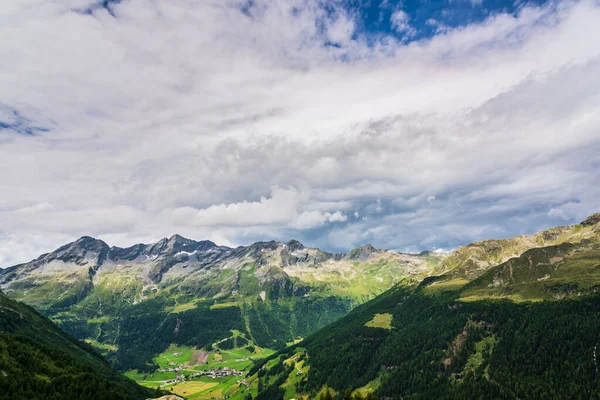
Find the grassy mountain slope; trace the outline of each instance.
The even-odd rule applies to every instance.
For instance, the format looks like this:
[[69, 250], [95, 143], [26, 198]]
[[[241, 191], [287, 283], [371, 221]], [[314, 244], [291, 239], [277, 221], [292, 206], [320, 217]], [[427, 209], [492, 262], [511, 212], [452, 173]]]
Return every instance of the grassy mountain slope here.
[[[441, 275], [426, 278], [419, 284], [406, 280], [375, 299], [356, 308], [345, 317], [312, 335], [302, 342], [258, 363], [252, 371], [258, 399], [314, 398], [327, 386], [339, 398], [347, 388], [364, 393], [373, 392], [379, 397], [398, 399], [424, 399], [437, 398], [460, 399], [489, 398], [513, 399], [522, 398], [545, 399], [600, 399], [600, 377], [597, 356], [600, 344], [600, 246], [600, 215], [595, 215], [576, 226], [559, 228], [553, 244], [527, 249], [518, 257], [499, 256], [497, 265], [481, 263], [484, 246], [480, 244], [460, 249], [448, 258], [452, 262], [462, 256], [463, 261]], [[505, 240], [503, 246], [515, 240]]]
[[482, 298], [509, 298], [516, 301], [532, 301], [564, 298], [570, 296], [579, 296], [593, 292], [600, 292], [600, 243], [595, 243], [585, 240], [575, 244], [568, 243], [529, 250], [517, 258], [513, 258], [491, 269], [465, 286], [460, 291], [462, 300], [474, 300]]
[[112, 370], [106, 362], [90, 347], [58, 329], [53, 323], [29, 307], [9, 299], [0, 291], [0, 392], [4, 398], [21, 399], [145, 399], [151, 392]]
[[439, 263], [435, 270], [437, 276], [448, 272], [447, 276], [469, 280], [476, 278], [490, 268], [520, 255], [529, 249], [550, 246], [565, 243], [575, 243], [587, 239], [593, 239], [599, 237], [598, 218], [596, 214], [579, 224], [571, 226], [563, 226], [552, 228], [530, 235], [524, 235], [505, 239], [480, 241], [459, 248]]

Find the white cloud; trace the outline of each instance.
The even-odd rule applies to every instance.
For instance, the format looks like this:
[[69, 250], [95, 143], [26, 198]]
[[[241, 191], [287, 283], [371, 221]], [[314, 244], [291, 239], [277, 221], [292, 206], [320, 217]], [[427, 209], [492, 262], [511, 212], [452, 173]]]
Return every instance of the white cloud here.
[[0, 231], [0, 243], [1, 247], [0, 256], [0, 266], [8, 267], [16, 264], [28, 261], [44, 253], [47, 253], [66, 243], [69, 239], [69, 235], [53, 235], [49, 237], [43, 234], [30, 233], [22, 235]]
[[[456, 29], [443, 28], [433, 39], [405, 43], [391, 37], [371, 38], [357, 30], [356, 17], [340, 8], [326, 13], [319, 1], [255, 1], [248, 17], [237, 2], [154, 1], [128, 0], [110, 5], [116, 19], [100, 7], [91, 16], [71, 11], [88, 7], [94, 2], [83, 0], [55, 2], [30, 0], [0, 4], [0, 122], [50, 129], [32, 136], [0, 129], [0, 230], [0, 266], [28, 260], [58, 244], [85, 234], [99, 236], [116, 245], [155, 240], [174, 232], [234, 244], [296, 236], [311, 244], [342, 251], [370, 241], [379, 247], [416, 250], [427, 247], [451, 248], [472, 240], [531, 231], [556, 223], [575, 222], [596, 210], [600, 184], [600, 77], [600, 48], [589, 38], [600, 36], [600, 9], [595, 1], [566, 2], [540, 7], [524, 7], [516, 16], [500, 14], [480, 23]], [[395, 13], [397, 27], [410, 32], [410, 18]], [[432, 192], [445, 201], [426, 201]]]
[[41, 214], [49, 212], [51, 212], [53, 209], [52, 205], [48, 203], [40, 203], [28, 207], [24, 207], [19, 209], [14, 212], [24, 214], [30, 214], [34, 215], [37, 214]]
[[347, 216], [343, 213], [339, 211], [332, 213], [327, 212], [323, 213], [319, 211], [305, 211], [300, 214], [292, 226], [298, 229], [308, 229], [318, 227], [323, 225], [327, 222], [344, 222], [347, 220]]
[[347, 220], [347, 216], [339, 211], [334, 212], [336, 213], [330, 214], [328, 216], [328, 220], [331, 222], [343, 222]]
[[283, 224], [287, 222], [296, 215], [300, 195], [295, 189], [284, 189], [277, 187], [272, 187], [271, 198], [261, 197], [259, 201], [250, 202], [246, 201], [237, 203], [213, 205], [209, 207], [199, 210], [189, 207], [179, 208], [172, 210], [173, 219], [182, 224], [190, 223], [201, 226], [247, 226], [258, 225]]
[[399, 33], [404, 33], [409, 36], [413, 36], [416, 32], [414, 28], [410, 24], [410, 17], [407, 13], [400, 9], [392, 13], [390, 20], [392, 27]]

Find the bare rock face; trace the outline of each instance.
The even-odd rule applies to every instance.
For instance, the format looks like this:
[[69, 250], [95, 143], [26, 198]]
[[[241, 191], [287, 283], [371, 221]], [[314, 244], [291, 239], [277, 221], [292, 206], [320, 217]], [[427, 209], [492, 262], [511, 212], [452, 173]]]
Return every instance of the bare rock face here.
[[600, 222], [600, 213], [596, 213], [587, 218], [583, 221], [582, 220], [581, 225], [586, 226], [592, 226]]

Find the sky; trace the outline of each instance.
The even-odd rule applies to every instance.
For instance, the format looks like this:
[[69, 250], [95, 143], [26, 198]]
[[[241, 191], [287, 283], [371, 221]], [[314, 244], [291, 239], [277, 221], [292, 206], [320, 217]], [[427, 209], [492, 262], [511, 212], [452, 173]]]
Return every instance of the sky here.
[[449, 250], [477, 240], [508, 237], [581, 221], [600, 209], [600, 50], [600, 2], [465, 0], [428, 1], [198, 0], [12, 0], [0, 2], [0, 268], [27, 261], [86, 234], [119, 246], [152, 242], [175, 233], [198, 240], [209, 239], [226, 246], [244, 245], [260, 240], [297, 240], [329, 251], [345, 251], [367, 243], [396, 251]]

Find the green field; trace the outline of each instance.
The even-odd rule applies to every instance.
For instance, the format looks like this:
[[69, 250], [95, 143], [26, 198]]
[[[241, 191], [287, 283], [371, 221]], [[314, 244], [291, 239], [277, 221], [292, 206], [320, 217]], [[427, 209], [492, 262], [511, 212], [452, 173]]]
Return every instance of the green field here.
[[171, 362], [179, 366], [189, 362], [193, 354], [194, 350], [189, 347], [185, 346], [181, 346], [171, 345], [167, 350], [160, 355], [154, 359], [155, 363], [164, 368], [172, 367]]
[[196, 308], [198, 302], [202, 300], [203, 299], [194, 299], [192, 301], [180, 304], [175, 305], [171, 307], [166, 307], [166, 311], [170, 313], [176, 313], [174, 314], [180, 313]]
[[200, 379], [192, 381], [177, 384], [169, 388], [170, 391], [178, 395], [192, 398], [199, 398], [203, 393], [210, 394], [211, 398], [214, 394], [215, 390], [219, 390], [216, 387], [221, 385], [222, 382], [208, 378], [200, 378]]
[[95, 340], [91, 339], [86, 339], [85, 342], [91, 345], [98, 351], [102, 354], [105, 355], [109, 352], [118, 350], [118, 346], [104, 343], [101, 343]]
[[[227, 368], [231, 370], [246, 371], [253, 365], [253, 361], [274, 354], [274, 350], [258, 347], [251, 340], [242, 347], [236, 347], [232, 349], [220, 349], [219, 342], [213, 343], [213, 349], [209, 351], [206, 364], [197, 365], [199, 353], [204, 350], [171, 344], [164, 352], [154, 357], [154, 362], [161, 369], [181, 368], [180, 372], [168, 371], [155, 371], [151, 373], [141, 373], [136, 370], [125, 372], [126, 376], [144, 386], [152, 388], [158, 387], [189, 399], [210, 399], [217, 397], [229, 396], [234, 399], [243, 399], [250, 389], [246, 385], [250, 386], [251, 382], [241, 383], [245, 376], [229, 376], [212, 378], [211, 376], [191, 377], [195, 372], [202, 371], [215, 370]], [[187, 381], [176, 383], [168, 383], [166, 382], [183, 374]], [[244, 334], [236, 330], [232, 330], [230, 337], [247, 339]]]
[[375, 314], [375, 315], [372, 320], [368, 321], [365, 325], [365, 326], [375, 328], [381, 328], [389, 330], [393, 329], [391, 323], [393, 318], [392, 314], [386, 313], [382, 314]]

